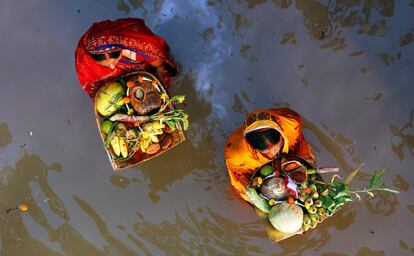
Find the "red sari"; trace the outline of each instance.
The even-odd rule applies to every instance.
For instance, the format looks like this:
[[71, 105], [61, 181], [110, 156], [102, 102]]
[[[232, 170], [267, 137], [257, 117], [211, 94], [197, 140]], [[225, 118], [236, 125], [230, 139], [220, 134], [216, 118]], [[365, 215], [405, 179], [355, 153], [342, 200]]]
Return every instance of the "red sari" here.
[[[154, 62], [166, 64], [176, 70], [176, 65], [169, 55], [169, 48], [167, 44], [161, 37], [154, 34], [145, 24], [144, 20], [136, 18], [125, 18], [112, 21], [108, 20], [96, 23], [94, 23], [82, 37], [78, 44], [75, 55], [75, 59], [76, 69], [81, 86], [88, 94], [92, 99], [104, 81], [128, 72], [146, 69]], [[90, 54], [109, 52], [115, 49], [118, 49], [130, 51], [134, 55], [134, 59], [121, 59], [113, 69], [109, 67], [99, 64]], [[169, 87], [169, 74], [162, 77], [167, 87]]]

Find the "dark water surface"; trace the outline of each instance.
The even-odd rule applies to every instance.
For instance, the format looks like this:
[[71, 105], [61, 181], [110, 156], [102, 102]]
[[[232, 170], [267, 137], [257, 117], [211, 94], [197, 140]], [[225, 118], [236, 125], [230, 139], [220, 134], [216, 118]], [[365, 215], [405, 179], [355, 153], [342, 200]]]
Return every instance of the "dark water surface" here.
[[[414, 2], [386, 0], [346, 1], [283, 0], [191, 1], [143, 1], [137, 0], [99, 1], [3, 0], [0, 5], [0, 90], [0, 217], [1, 255], [186, 255], [414, 255], [414, 159], [414, 63]], [[187, 94], [187, 110], [191, 116], [192, 125], [185, 143], [161, 156], [134, 168], [114, 174], [103, 149], [94, 118], [92, 103], [79, 85], [74, 68], [74, 51], [79, 38], [93, 22], [130, 16], [145, 18], [149, 26], [169, 42], [174, 56], [183, 66], [183, 71], [174, 84], [172, 94]], [[305, 120], [305, 132], [321, 166], [340, 166], [343, 177], [364, 162], [362, 172], [353, 183], [362, 187], [376, 167], [387, 167], [386, 182], [390, 187], [402, 191], [399, 195], [379, 194], [373, 199], [364, 197], [361, 202], [351, 203], [312, 232], [275, 244], [269, 241], [262, 225], [253, 210], [234, 195], [229, 186], [223, 158], [223, 146], [230, 133], [239, 126], [248, 110], [274, 106], [289, 106], [302, 114]], [[28, 204], [29, 211], [6, 214], [6, 210], [21, 203]]]

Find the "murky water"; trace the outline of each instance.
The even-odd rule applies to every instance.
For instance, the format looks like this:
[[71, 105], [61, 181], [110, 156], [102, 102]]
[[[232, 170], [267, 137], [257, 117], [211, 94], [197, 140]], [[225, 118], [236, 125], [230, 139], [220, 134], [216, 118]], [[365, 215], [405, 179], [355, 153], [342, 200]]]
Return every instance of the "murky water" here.
[[[1, 46], [0, 82], [0, 213], [1, 255], [239, 255], [414, 255], [414, 193], [412, 188], [414, 177], [414, 86], [413, 60], [414, 48], [414, 2], [386, 0], [346, 1], [283, 0], [191, 1], [153, 1], [131, 0], [107, 1], [16, 1], [6, 0], [1, 2], [0, 15]], [[74, 51], [79, 38], [93, 22], [129, 16], [145, 18], [149, 26], [169, 42], [174, 56], [183, 67], [183, 72], [174, 84], [172, 93], [188, 95], [187, 110], [191, 116], [192, 125], [185, 143], [161, 156], [136, 167], [117, 173], [112, 171], [96, 127], [91, 101], [79, 86], [74, 67]], [[404, 192], [398, 195], [380, 194], [375, 199], [365, 198], [360, 202], [351, 203], [312, 232], [275, 244], [268, 240], [263, 226], [250, 206], [238, 199], [230, 189], [223, 159], [223, 144], [231, 132], [240, 125], [245, 114], [251, 109], [287, 105], [302, 114], [305, 120], [305, 132], [321, 165], [341, 167], [343, 177], [364, 162], [363, 171], [353, 182], [362, 187], [375, 168], [387, 166], [386, 181], [389, 186]], [[26, 203], [30, 211], [6, 213], [6, 209]]]

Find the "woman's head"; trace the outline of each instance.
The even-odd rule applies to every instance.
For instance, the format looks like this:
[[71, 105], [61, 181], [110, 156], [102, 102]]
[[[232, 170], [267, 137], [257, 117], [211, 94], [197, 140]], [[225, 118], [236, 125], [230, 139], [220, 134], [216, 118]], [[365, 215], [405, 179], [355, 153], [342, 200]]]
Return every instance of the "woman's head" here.
[[92, 58], [100, 64], [104, 66], [109, 67], [112, 69], [114, 69], [116, 65], [119, 61], [121, 58], [122, 51], [120, 49], [116, 49], [118, 50], [106, 51], [99, 53], [91, 53]]
[[251, 112], [247, 115], [243, 123], [243, 127], [242, 127], [245, 138], [249, 145], [250, 145], [255, 149], [264, 154], [271, 155], [272, 158], [277, 155], [284, 145], [284, 138], [280, 131], [281, 129], [277, 117], [267, 110], [258, 109]]
[[265, 129], [260, 129], [249, 132], [245, 134], [245, 138], [249, 145], [255, 149], [262, 153], [269, 154], [273, 155], [271, 156], [275, 156], [279, 153], [281, 146], [281, 138], [282, 138], [280, 134], [277, 130], [270, 128], [263, 128]]

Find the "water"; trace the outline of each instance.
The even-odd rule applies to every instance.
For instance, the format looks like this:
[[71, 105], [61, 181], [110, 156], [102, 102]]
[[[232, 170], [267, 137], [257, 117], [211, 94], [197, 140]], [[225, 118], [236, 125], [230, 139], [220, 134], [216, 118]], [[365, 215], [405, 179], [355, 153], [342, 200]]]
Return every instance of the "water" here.
[[[225, 255], [414, 255], [413, 226], [414, 203], [412, 186], [414, 145], [413, 61], [414, 47], [414, 1], [379, 1], [246, 0], [230, 1], [147, 1], [131, 0], [109, 1], [18, 1], [4, 0], [0, 9], [1, 52], [0, 135], [0, 213], [1, 255]], [[188, 98], [186, 110], [191, 116], [192, 125], [185, 143], [155, 159], [133, 168], [114, 174], [104, 152], [94, 118], [92, 103], [79, 86], [74, 67], [74, 50], [80, 37], [93, 22], [129, 16], [145, 18], [148, 26], [167, 40], [175, 58], [183, 67], [183, 71], [173, 84], [172, 94], [186, 94]], [[312, 232], [274, 244], [268, 239], [263, 226], [250, 206], [241, 201], [230, 189], [223, 159], [223, 145], [233, 130], [238, 127], [249, 110], [287, 105], [303, 115], [305, 127], [304, 132], [312, 146], [321, 166], [340, 166], [343, 177], [363, 163], [362, 171], [353, 182], [355, 186], [363, 186], [375, 168], [387, 167], [385, 178], [387, 185], [402, 192], [398, 195], [382, 194], [351, 203]], [[6, 210], [21, 203], [28, 204], [29, 211], [6, 214]]]

